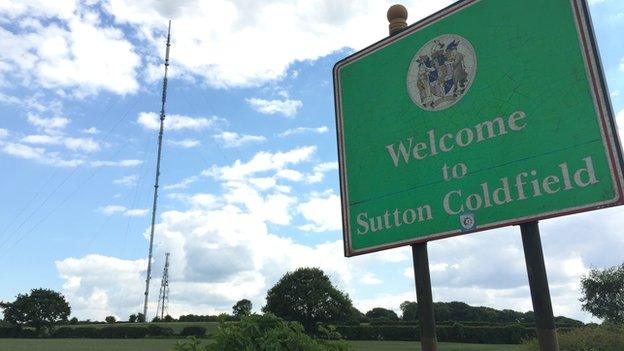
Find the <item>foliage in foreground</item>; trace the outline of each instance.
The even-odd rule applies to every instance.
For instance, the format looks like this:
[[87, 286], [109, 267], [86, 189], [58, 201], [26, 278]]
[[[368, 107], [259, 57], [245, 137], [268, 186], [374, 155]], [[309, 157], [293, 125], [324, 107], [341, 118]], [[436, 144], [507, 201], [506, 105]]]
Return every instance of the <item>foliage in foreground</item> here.
[[[624, 326], [603, 325], [601, 326], [590, 326], [574, 329], [564, 332], [558, 334], [558, 338], [560, 351], [619, 351], [624, 350]], [[524, 344], [522, 350], [525, 351], [538, 351], [539, 347], [536, 339], [532, 339]]]
[[203, 344], [194, 337], [190, 337], [186, 341], [177, 343], [174, 350], [179, 351], [228, 351], [232, 350], [249, 351], [279, 351], [283, 350], [294, 351], [347, 351], [351, 349], [345, 341], [334, 341], [316, 340], [305, 334], [304, 329], [300, 323], [294, 322], [286, 322], [272, 314], [244, 316], [240, 323], [222, 323], [214, 336], [216, 343], [207, 345]]

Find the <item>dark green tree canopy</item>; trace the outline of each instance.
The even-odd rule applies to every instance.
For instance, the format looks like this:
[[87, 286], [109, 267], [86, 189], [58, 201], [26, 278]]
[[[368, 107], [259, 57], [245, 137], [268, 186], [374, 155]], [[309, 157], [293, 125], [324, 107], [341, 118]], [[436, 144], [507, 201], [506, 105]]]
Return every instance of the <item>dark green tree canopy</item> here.
[[246, 299], [241, 299], [243, 300], [240, 300], [232, 307], [233, 311], [233, 316], [236, 318], [240, 318], [244, 316], [248, 316], [251, 315], [252, 309], [252, 303], [250, 300]]
[[114, 316], [109, 316], [105, 317], [105, 322], [111, 324], [116, 323], [117, 320], [116, 319]]
[[344, 322], [354, 318], [354, 309], [348, 296], [334, 287], [323, 271], [317, 268], [302, 268], [286, 273], [267, 293], [267, 302], [262, 310], [276, 315], [289, 321], [299, 321], [309, 333], [315, 331], [317, 322], [329, 323]]
[[131, 314], [128, 319], [128, 322], [131, 323], [135, 323], [137, 320], [137, 315], [135, 314]]
[[394, 321], [399, 320], [399, 319], [396, 313], [392, 310], [387, 309], [379, 307], [376, 307], [366, 313], [366, 317], [367, 317], [371, 319], [384, 319]]
[[415, 321], [419, 319], [418, 312], [418, 305], [416, 302], [408, 301], [403, 301], [405, 302], [401, 303], [400, 308], [402, 312], [402, 320], [407, 321]]
[[70, 314], [71, 310], [69, 305], [62, 294], [49, 289], [40, 289], [32, 289], [29, 294], [19, 294], [14, 302], [1, 302], [0, 306], [3, 310], [4, 314], [4, 320], [12, 324], [23, 326], [29, 326], [41, 330], [44, 328], [50, 328], [55, 324], [61, 322], [66, 322]]
[[624, 324], [624, 264], [609, 268], [604, 270], [592, 269], [587, 276], [582, 277], [581, 282], [581, 288], [583, 295], [581, 299], [583, 310], [588, 311], [598, 318], [602, 318], [609, 322], [619, 324]]
[[[433, 304], [436, 322], [484, 322], [498, 324], [525, 323], [534, 323], [535, 319], [532, 311], [526, 312], [519, 312], [507, 309], [499, 310], [487, 307], [477, 307], [468, 305], [462, 302], [437, 302]], [[418, 321], [418, 303], [410, 301], [405, 301], [400, 306], [402, 313], [402, 320], [407, 321]], [[560, 316], [554, 318], [557, 325], [568, 326], [580, 326], [584, 324], [580, 321]]]

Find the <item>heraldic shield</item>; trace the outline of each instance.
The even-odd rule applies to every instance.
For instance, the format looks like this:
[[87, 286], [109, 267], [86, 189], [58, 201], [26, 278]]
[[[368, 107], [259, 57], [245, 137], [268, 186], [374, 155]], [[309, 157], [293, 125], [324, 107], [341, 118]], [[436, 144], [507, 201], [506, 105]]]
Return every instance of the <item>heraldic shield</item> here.
[[458, 35], [450, 34], [445, 34], [432, 39], [421, 48], [412, 59], [407, 76], [407, 88], [412, 101], [424, 110], [437, 111], [450, 107], [460, 100], [470, 88], [475, 77], [477, 65], [476, 55], [473, 47], [468, 40]]

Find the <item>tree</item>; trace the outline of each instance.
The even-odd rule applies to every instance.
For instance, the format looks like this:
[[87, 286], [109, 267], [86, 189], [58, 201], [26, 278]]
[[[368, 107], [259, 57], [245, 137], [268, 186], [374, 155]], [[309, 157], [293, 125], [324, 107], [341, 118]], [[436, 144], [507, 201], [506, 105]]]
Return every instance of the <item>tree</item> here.
[[78, 324], [78, 319], [75, 317], [74, 317], [69, 320], [69, 324], [74, 325]]
[[163, 319], [164, 322], [173, 322], [175, 321], [173, 317], [171, 315], [167, 314]]
[[366, 317], [370, 318], [371, 319], [384, 319], [393, 321], [397, 321], [399, 319], [397, 315], [394, 311], [387, 309], [379, 307], [376, 307], [366, 313]]
[[131, 314], [128, 319], [128, 322], [131, 323], [135, 323], [137, 320], [137, 315], [135, 314]]
[[582, 309], [591, 313], [598, 318], [602, 318], [609, 322], [617, 324], [624, 324], [624, 264], [612, 267], [602, 270], [592, 269], [587, 276], [581, 277], [581, 288], [583, 296], [580, 301], [583, 302]]
[[402, 312], [402, 320], [407, 321], [415, 321], [419, 319], [418, 310], [418, 304], [415, 302], [407, 301], [403, 301], [405, 302], [401, 303], [400, 308]]
[[138, 313], [137, 316], [137, 322], [140, 323], [145, 323], [146, 319], [145, 320], [145, 315], [142, 313]]
[[269, 312], [288, 321], [299, 321], [308, 332], [315, 332], [317, 322], [330, 323], [342, 322], [354, 318], [352, 303], [348, 296], [335, 288], [323, 271], [317, 268], [300, 268], [292, 272], [286, 273], [267, 293], [267, 304], [261, 309], [265, 312]]
[[239, 301], [232, 307], [233, 310], [233, 314], [235, 318], [239, 319], [244, 316], [248, 316], [251, 314], [252, 308], [252, 304], [250, 300], [246, 299], [243, 299]]
[[105, 322], [109, 324], [117, 323], [116, 322], [116, 318], [113, 316], [109, 316], [105, 317]]
[[49, 289], [32, 289], [29, 294], [18, 294], [14, 302], [0, 302], [0, 306], [3, 310], [4, 316], [4, 320], [15, 325], [33, 327], [39, 331], [45, 328], [50, 329], [54, 324], [67, 321], [71, 311], [70, 306], [62, 294]]

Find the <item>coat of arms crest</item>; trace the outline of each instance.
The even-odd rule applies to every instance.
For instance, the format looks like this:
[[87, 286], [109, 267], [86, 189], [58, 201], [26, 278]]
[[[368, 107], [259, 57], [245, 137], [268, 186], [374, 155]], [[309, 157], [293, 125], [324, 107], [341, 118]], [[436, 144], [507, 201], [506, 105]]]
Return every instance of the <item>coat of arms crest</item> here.
[[474, 49], [468, 40], [458, 35], [446, 34], [437, 37], [428, 42], [419, 50], [413, 58], [407, 74], [407, 88], [410, 96], [414, 103], [423, 109], [430, 111], [437, 111], [445, 109], [453, 105], [463, 97], [470, 87], [475, 78], [477, 63]]

